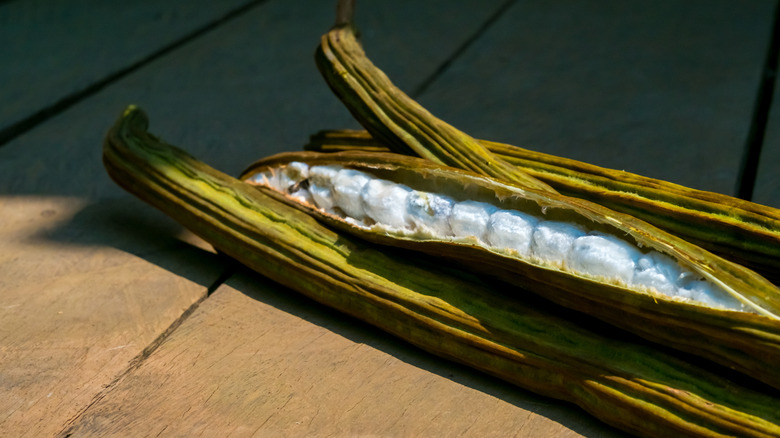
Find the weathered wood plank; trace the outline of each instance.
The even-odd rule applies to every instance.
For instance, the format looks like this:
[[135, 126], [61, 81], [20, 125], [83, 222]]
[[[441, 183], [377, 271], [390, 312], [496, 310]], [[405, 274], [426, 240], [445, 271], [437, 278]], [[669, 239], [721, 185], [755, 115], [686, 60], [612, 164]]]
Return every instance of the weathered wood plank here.
[[194, 303], [204, 297], [208, 286], [219, 274], [221, 264], [214, 254], [189, 248], [175, 238], [178, 229], [160, 220], [162, 215], [138, 208], [140, 203], [124, 200], [120, 203], [105, 201], [90, 203], [82, 199], [42, 197], [1, 197], [0, 208], [3, 224], [0, 228], [0, 272], [0, 406], [0, 428], [6, 436], [52, 436], [83, 410], [104, 387]]
[[132, 7], [119, 7], [114, 3], [89, 0], [58, 2], [27, 0], [0, 5], [0, 59], [4, 60], [0, 74], [0, 131], [124, 68], [128, 67], [241, 5], [247, 0], [235, 0], [216, 2], [201, 1], [197, 2], [174, 1], [162, 2], [144, 0], [133, 2]]
[[79, 436], [117, 436], [131, 431], [133, 435], [224, 436], [234, 434], [244, 436], [503, 436], [563, 437], [584, 435], [620, 436], [575, 408], [519, 390], [495, 380], [413, 349], [362, 323], [340, 315], [251, 273], [240, 273], [216, 292], [142, 364], [108, 391], [102, 401], [89, 408], [69, 432]]
[[578, 1], [519, 1], [422, 96], [421, 102], [448, 121], [479, 138], [487, 138], [712, 191], [733, 194], [771, 28], [774, 1], [690, 1], [668, 0], [656, 2]]

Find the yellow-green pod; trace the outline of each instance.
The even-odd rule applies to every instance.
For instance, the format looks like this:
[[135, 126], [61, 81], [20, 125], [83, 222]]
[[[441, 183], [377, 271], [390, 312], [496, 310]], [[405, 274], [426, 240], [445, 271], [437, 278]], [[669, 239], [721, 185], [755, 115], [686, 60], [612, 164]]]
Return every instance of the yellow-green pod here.
[[318, 67], [331, 88], [342, 100], [355, 117], [374, 135], [392, 145], [399, 152], [412, 153], [441, 164], [464, 168], [541, 190], [556, 192], [551, 187], [498, 157], [466, 133], [433, 116], [424, 108], [392, 84], [388, 77], [367, 58], [355, 35], [354, 28], [348, 24], [335, 27], [321, 38], [321, 43], [316, 52], [315, 58]]
[[[623, 171], [609, 169], [582, 162], [501, 143], [479, 140], [481, 144], [497, 156], [528, 174], [548, 184], [562, 194], [589, 200], [621, 212], [637, 217], [732, 261], [749, 267], [777, 284], [780, 280], [780, 210], [722, 194], [698, 190], [676, 184]], [[386, 152], [390, 150], [365, 131], [323, 131], [313, 136], [305, 148], [314, 151], [335, 152], [348, 150], [359, 151]]]

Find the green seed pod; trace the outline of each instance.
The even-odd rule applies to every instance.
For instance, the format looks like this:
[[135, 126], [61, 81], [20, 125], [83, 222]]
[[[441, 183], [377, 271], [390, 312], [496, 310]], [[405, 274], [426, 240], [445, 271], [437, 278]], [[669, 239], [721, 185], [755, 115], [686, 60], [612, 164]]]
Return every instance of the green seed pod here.
[[[528, 174], [548, 184], [562, 194], [589, 200], [621, 212], [637, 217], [734, 262], [744, 265], [776, 283], [780, 283], [780, 210], [718, 193], [702, 191], [675, 184], [622, 171], [608, 169], [574, 160], [538, 152], [510, 145], [482, 140], [478, 141], [497, 156]], [[315, 134], [306, 146], [306, 150], [335, 152], [346, 150], [384, 152], [390, 151], [365, 131], [328, 131]]]
[[510, 282], [572, 309], [584, 312], [658, 343], [708, 358], [780, 389], [780, 290], [761, 276], [638, 219], [581, 199], [515, 186], [469, 172], [437, 165], [426, 160], [395, 154], [348, 152], [333, 154], [301, 152], [278, 155], [255, 163], [240, 177], [333, 226], [374, 242], [402, 247], [457, 260], [466, 268]]
[[340, 25], [323, 36], [315, 56], [318, 67], [331, 88], [345, 103], [354, 116], [375, 136], [395, 148], [398, 152], [419, 155], [437, 163], [473, 170], [491, 176], [542, 190], [555, 191], [548, 185], [528, 175], [490, 152], [470, 136], [434, 116], [392, 84], [385, 74], [373, 65], [366, 56], [356, 38], [351, 25]]
[[593, 320], [582, 321], [544, 303], [515, 299], [491, 291], [490, 285], [430, 260], [394, 256], [393, 252], [333, 231], [306, 214], [253, 187], [213, 169], [180, 150], [147, 133], [147, 119], [139, 109], [130, 106], [110, 130], [103, 146], [103, 161], [110, 176], [123, 188], [158, 208], [219, 249], [258, 272], [317, 301], [365, 321], [426, 350], [473, 367], [540, 394], [571, 401], [602, 420], [634, 434], [651, 437], [664, 436], [780, 436], [780, 415], [777, 396], [750, 390], [642, 343], [627, 342], [609, 331], [599, 332]]

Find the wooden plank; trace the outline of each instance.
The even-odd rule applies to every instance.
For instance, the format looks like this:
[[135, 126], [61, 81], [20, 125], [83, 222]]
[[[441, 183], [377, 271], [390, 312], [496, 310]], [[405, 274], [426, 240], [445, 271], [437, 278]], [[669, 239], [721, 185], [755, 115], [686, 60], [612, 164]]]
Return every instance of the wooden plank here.
[[42, 197], [2, 197], [0, 201], [0, 214], [4, 218], [0, 233], [0, 382], [0, 426], [6, 436], [52, 436], [92, 402], [93, 398], [137, 357], [189, 307], [205, 296], [206, 290], [220, 272], [220, 262], [215, 255], [189, 247], [176, 239], [178, 229], [160, 221], [162, 214], [140, 209], [140, 202], [88, 202], [82, 199]]
[[518, 2], [463, 55], [422, 97], [421, 102], [444, 119], [478, 137], [496, 140], [711, 191], [733, 194], [771, 28], [774, 1], [735, 2], [722, 0], [631, 2], [609, 1], [581, 2], [573, 1], [526, 1]]
[[187, 436], [421, 436], [531, 436], [535, 437], [620, 436], [617, 432], [595, 421], [577, 408], [531, 394], [465, 368], [447, 362], [410, 347], [351, 318], [346, 318], [252, 273], [240, 273], [216, 292], [140, 366], [120, 381], [67, 432], [77, 436], [164, 435]]
[[145, 0], [136, 2], [130, 7], [92, 0], [82, 0], [54, 3], [43, 0], [28, 0], [0, 5], [0, 57], [3, 61], [3, 67], [0, 71], [0, 101], [5, 102], [0, 108], [0, 131], [24, 119], [70, 95], [86, 88], [94, 83], [139, 61], [208, 23], [219, 18], [247, 0], [235, 0], [216, 2], [201, 1], [197, 2], [174, 1], [162, 2]]

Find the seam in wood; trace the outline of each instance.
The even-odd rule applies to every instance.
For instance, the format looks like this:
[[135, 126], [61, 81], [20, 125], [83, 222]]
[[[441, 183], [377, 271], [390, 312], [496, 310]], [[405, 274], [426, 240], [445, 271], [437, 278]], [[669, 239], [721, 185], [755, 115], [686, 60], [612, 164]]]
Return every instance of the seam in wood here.
[[156, 51], [129, 65], [116, 71], [84, 88], [61, 98], [56, 102], [0, 130], [0, 147], [1, 147], [34, 128], [40, 124], [59, 114], [126, 76], [169, 53], [206, 34], [268, 0], [252, 0], [228, 12], [222, 16], [200, 27]]
[[778, 67], [778, 51], [780, 51], [780, 2], [775, 3], [774, 17], [764, 65], [762, 69], [762, 74], [758, 88], [749, 130], [745, 143], [742, 160], [737, 180], [737, 197], [747, 200], [752, 199], [757, 176], [759, 161], [768, 123], [769, 114], [771, 109]]
[[102, 400], [128, 376], [142, 365], [148, 357], [156, 351], [158, 347], [180, 327], [184, 321], [188, 319], [211, 294], [231, 277], [236, 271], [238, 265], [234, 262], [230, 262], [220, 276], [207, 288], [206, 293], [193, 303], [155, 339], [137, 355], [131, 360], [126, 368], [97, 394], [93, 398], [89, 403], [70, 419], [66, 421], [62, 429], [56, 436], [62, 438], [66, 438], [72, 436], [74, 427], [79, 419], [83, 417], [85, 413]]
[[437, 67], [438, 68], [410, 93], [410, 97], [417, 98], [425, 92], [441, 75], [445, 73], [452, 64], [458, 58], [494, 24], [517, 0], [507, 0], [497, 10], [493, 12], [483, 24], [471, 35], [446, 59]]

